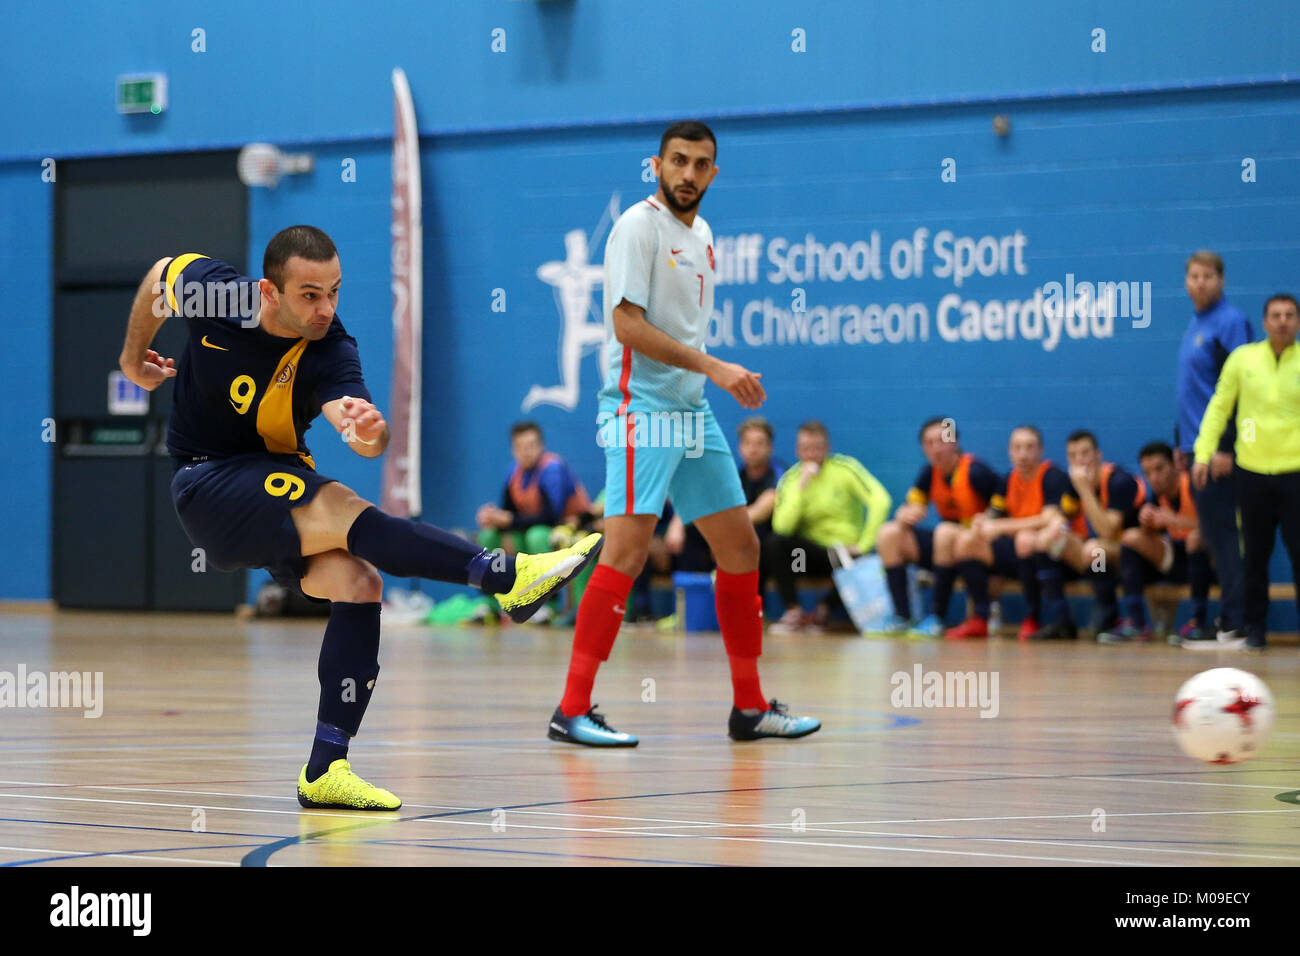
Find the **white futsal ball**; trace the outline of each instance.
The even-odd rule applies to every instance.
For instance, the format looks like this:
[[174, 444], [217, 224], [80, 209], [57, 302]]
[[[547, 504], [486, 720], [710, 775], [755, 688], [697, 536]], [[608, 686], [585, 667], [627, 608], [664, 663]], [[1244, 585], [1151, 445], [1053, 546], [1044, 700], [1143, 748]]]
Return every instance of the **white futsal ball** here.
[[1253, 674], [1238, 669], [1225, 667], [1208, 670], [1196, 675], [1183, 684], [1176, 694], [1173, 713], [1173, 731], [1179, 746], [1189, 757], [1209, 763], [1226, 764], [1239, 762], [1255, 755], [1264, 745], [1273, 727], [1275, 712], [1273, 697], [1265, 684]]

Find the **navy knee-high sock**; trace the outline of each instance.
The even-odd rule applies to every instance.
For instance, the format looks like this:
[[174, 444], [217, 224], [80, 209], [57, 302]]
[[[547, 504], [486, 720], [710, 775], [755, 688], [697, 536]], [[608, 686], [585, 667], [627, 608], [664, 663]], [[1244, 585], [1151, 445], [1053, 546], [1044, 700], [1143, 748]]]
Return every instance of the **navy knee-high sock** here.
[[515, 581], [515, 557], [492, 553], [453, 534], [428, 524], [391, 516], [372, 506], [358, 516], [349, 530], [347, 540], [349, 552], [368, 561], [381, 571], [400, 577], [416, 577], [478, 587], [488, 594], [509, 592]]
[[906, 565], [899, 565], [895, 567], [887, 568], [885, 572], [888, 588], [892, 598], [896, 616], [909, 621], [911, 617], [910, 597], [908, 591], [907, 570]]
[[1143, 563], [1145, 559], [1135, 550], [1126, 546], [1121, 547], [1120, 572], [1124, 590], [1124, 615], [1133, 626], [1140, 629], [1145, 625], [1146, 619], [1143, 595], [1144, 587]]
[[[1102, 621], [1109, 621], [1118, 615], [1119, 611], [1118, 602], [1118, 576], [1111, 571], [1093, 575], [1093, 589]], [[1143, 614], [1143, 624], [1146, 616]]]
[[333, 761], [347, 756], [349, 740], [357, 733], [371, 697], [379, 671], [378, 656], [381, 605], [377, 602], [367, 603], [332, 602], [318, 662], [318, 676], [321, 688], [318, 709], [318, 724], [306, 775], [309, 782], [320, 777]]
[[961, 562], [958, 566], [974, 608], [974, 615], [985, 620], [989, 618], [990, 604], [988, 585], [988, 568], [980, 560], [971, 559]]
[[1193, 616], [1202, 627], [1207, 627], [1207, 605], [1211, 579], [1211, 567], [1208, 554], [1203, 550], [1188, 553], [1188, 574], [1193, 606]]
[[1018, 577], [1022, 586], [1023, 595], [1027, 605], [1027, 616], [1041, 622], [1043, 613], [1042, 602], [1042, 592], [1037, 573], [1037, 560], [1033, 557], [1025, 558], [1020, 556], [1017, 560]]
[[941, 620], [946, 619], [950, 603], [957, 571], [955, 566], [936, 566], [934, 570], [933, 599], [933, 613]]
[[1043, 611], [1045, 618], [1057, 623], [1072, 622], [1069, 605], [1064, 593], [1064, 575], [1062, 565], [1045, 554], [1038, 554], [1038, 578], [1042, 589]]

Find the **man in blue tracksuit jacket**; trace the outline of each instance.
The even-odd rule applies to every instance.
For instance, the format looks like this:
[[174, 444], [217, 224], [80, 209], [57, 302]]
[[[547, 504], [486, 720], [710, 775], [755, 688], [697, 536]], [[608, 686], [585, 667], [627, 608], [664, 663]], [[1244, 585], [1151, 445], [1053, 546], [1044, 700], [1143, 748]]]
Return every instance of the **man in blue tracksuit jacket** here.
[[[1223, 260], [1214, 252], [1200, 249], [1187, 260], [1184, 284], [1196, 310], [1182, 340], [1178, 357], [1176, 445], [1186, 467], [1190, 468], [1193, 447], [1206, 409], [1227, 356], [1237, 347], [1254, 340], [1253, 330], [1245, 315], [1223, 297], [1224, 277]], [[1237, 636], [1234, 632], [1243, 626], [1244, 578], [1237, 518], [1236, 484], [1233, 473], [1235, 429], [1230, 423], [1211, 462], [1211, 479], [1195, 495], [1203, 539], [1213, 557], [1222, 594], [1218, 634], [1224, 641]], [[1216, 635], [1206, 627], [1207, 638], [1213, 640]]]

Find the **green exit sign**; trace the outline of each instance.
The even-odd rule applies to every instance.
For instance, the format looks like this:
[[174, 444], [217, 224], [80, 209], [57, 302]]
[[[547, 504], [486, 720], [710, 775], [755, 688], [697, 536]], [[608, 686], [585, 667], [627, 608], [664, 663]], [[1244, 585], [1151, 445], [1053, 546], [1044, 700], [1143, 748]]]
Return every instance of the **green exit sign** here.
[[124, 114], [141, 113], [159, 114], [166, 108], [167, 92], [167, 79], [165, 74], [158, 73], [119, 76], [117, 80], [117, 111]]

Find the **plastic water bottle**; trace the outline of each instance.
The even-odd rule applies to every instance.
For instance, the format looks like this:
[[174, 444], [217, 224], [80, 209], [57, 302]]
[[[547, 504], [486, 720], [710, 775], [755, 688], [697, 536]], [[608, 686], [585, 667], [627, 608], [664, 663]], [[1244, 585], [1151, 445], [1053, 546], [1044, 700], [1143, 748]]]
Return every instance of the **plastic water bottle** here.
[[990, 636], [999, 633], [1003, 625], [1003, 622], [1000, 601], [991, 601], [990, 608], [990, 615], [988, 625]]

